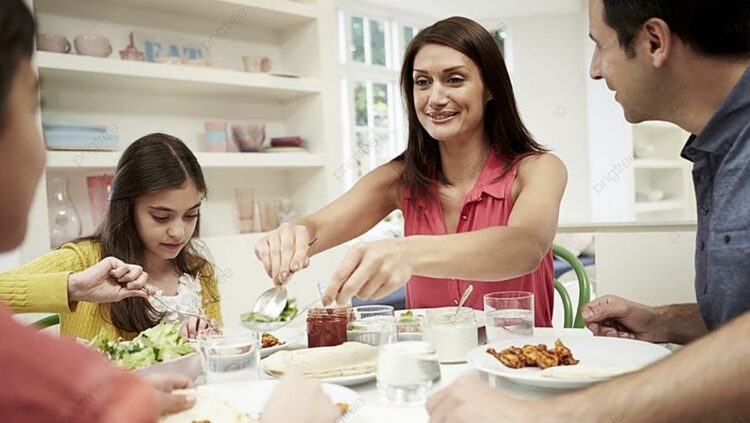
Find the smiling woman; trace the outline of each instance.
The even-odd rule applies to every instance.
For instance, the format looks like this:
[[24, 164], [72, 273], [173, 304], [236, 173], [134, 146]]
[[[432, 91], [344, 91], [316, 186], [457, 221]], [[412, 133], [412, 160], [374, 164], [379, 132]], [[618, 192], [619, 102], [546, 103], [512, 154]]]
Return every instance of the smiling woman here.
[[[346, 303], [353, 296], [379, 299], [407, 283], [407, 306], [411, 308], [450, 306], [470, 284], [476, 291], [466, 306], [482, 309], [482, 294], [504, 290], [529, 291], [535, 294], [536, 326], [550, 326], [553, 300], [551, 243], [557, 226], [559, 205], [568, 178], [564, 164], [531, 137], [521, 120], [503, 57], [491, 34], [477, 22], [456, 16], [438, 22], [420, 31], [408, 45], [400, 75], [408, 118], [407, 149], [396, 159], [368, 173], [348, 192], [316, 213], [281, 226], [257, 241], [255, 253], [277, 285], [286, 283], [292, 274], [307, 266], [307, 257], [359, 236], [397, 208], [404, 212], [405, 238], [359, 244], [350, 249], [329, 280], [324, 302]], [[319, 239], [309, 248], [310, 239]]]
[[[163, 321], [179, 321], [181, 317], [146, 296], [139, 288], [145, 284], [151, 292], [159, 290], [165, 294], [160, 297], [171, 305], [189, 314], [207, 315], [205, 321], [194, 318], [182, 319], [182, 332], [191, 337], [202, 327], [208, 326], [209, 318], [221, 321], [217, 283], [212, 266], [195, 247], [194, 240], [199, 234], [201, 201], [208, 192], [198, 161], [181, 140], [165, 134], [150, 134], [137, 140], [125, 150], [118, 164], [112, 186], [106, 216], [94, 235], [68, 243], [20, 268], [0, 274], [0, 287], [23, 286], [29, 295], [4, 298], [17, 311], [40, 311], [61, 313], [61, 333], [91, 339], [104, 327], [109, 338], [128, 338]], [[138, 283], [121, 285], [116, 279], [127, 277]], [[111, 281], [103, 287], [94, 282], [102, 279]], [[119, 296], [112, 292], [123, 289]]]

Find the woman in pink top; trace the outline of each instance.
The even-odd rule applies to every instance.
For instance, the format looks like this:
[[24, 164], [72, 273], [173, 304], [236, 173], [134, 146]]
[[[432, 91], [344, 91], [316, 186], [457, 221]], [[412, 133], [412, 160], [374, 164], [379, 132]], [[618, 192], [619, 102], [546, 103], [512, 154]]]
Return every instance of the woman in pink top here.
[[421, 31], [408, 46], [401, 72], [401, 84], [408, 115], [408, 144], [402, 155], [364, 176], [350, 191], [316, 213], [283, 225], [259, 240], [254, 251], [276, 284], [285, 284], [293, 273], [307, 266], [310, 256], [359, 236], [397, 208], [404, 212], [405, 238], [358, 244], [351, 248], [331, 276], [323, 302], [348, 302], [354, 294], [361, 298], [381, 298], [407, 283], [407, 302], [410, 307], [450, 306], [470, 283], [476, 290], [468, 305], [481, 310], [483, 293], [520, 289], [534, 292], [536, 325], [551, 326], [553, 283], [551, 245], [557, 227], [558, 211], [568, 175], [562, 162], [534, 140], [521, 121], [503, 56], [489, 33], [482, 26], [466, 18], [455, 17], [443, 20]]

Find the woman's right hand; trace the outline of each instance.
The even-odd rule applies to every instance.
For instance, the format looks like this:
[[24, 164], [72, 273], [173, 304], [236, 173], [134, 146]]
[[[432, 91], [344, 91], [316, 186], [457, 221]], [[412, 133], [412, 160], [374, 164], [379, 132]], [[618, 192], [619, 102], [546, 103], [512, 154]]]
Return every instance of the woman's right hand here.
[[255, 254], [262, 263], [266, 272], [276, 285], [280, 286], [286, 283], [293, 273], [309, 266], [309, 251], [311, 235], [307, 227], [303, 225], [294, 225], [290, 223], [284, 223], [276, 229], [269, 232], [258, 241], [255, 246]]
[[141, 266], [128, 264], [114, 257], [108, 257], [91, 267], [81, 272], [70, 274], [68, 278], [68, 293], [69, 301], [84, 301], [94, 303], [101, 303], [116, 302], [129, 297], [147, 297], [156, 293], [156, 288], [148, 284], [148, 275]]

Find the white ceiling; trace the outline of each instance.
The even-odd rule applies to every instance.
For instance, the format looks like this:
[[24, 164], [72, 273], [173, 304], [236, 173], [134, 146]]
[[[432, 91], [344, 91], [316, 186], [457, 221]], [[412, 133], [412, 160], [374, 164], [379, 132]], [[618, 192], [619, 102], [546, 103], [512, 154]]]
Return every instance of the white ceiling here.
[[[442, 18], [456, 15], [465, 16], [480, 21], [500, 18], [567, 13], [579, 11], [583, 9], [583, 0], [452, 0], [364, 0], [371, 6], [406, 12], [410, 14], [435, 18]], [[348, 3], [346, 0], [340, 3]]]

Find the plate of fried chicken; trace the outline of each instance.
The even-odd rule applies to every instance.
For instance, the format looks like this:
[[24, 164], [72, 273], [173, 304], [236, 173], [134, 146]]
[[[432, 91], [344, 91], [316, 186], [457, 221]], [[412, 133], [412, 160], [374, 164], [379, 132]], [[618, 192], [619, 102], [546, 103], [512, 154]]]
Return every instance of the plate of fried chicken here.
[[662, 346], [646, 342], [622, 338], [573, 336], [560, 338], [548, 336], [510, 339], [491, 343], [476, 348], [467, 355], [467, 362], [481, 371], [508, 379], [513, 382], [535, 388], [552, 389], [574, 389], [605, 380], [640, 369], [669, 355], [670, 351]]

